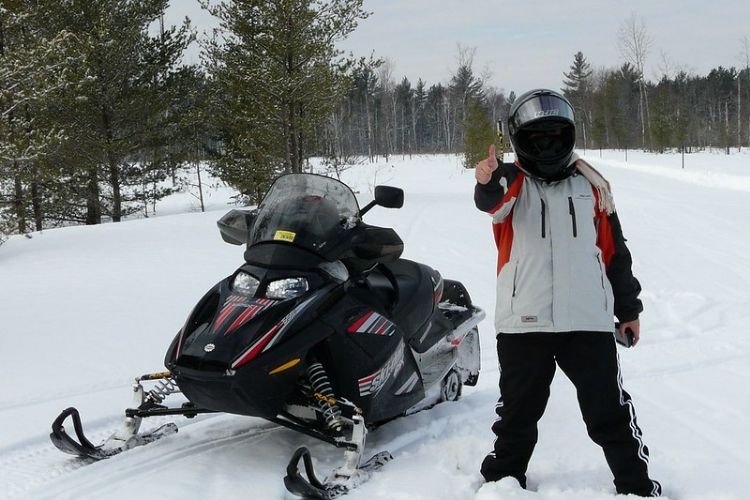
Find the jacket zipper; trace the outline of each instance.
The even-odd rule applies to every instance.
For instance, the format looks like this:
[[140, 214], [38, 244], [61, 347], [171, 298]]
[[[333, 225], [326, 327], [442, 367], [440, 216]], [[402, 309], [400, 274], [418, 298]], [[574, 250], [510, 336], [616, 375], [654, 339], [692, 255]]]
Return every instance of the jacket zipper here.
[[546, 207], [545, 203], [543, 199], [540, 199], [541, 203], [541, 236], [542, 238], [546, 238]]
[[599, 255], [596, 255], [597, 264], [598, 264], [600, 272], [600, 276], [602, 289], [604, 292], [604, 301], [605, 311], [608, 306], [608, 302], [606, 292], [605, 281], [604, 283], [605, 276], [604, 272], [602, 270], [604, 266], [603, 266], [600, 258]]
[[571, 216], [573, 233], [573, 237], [577, 237], [577, 227], [575, 209], [572, 197], [568, 197], [569, 205], [569, 212]]

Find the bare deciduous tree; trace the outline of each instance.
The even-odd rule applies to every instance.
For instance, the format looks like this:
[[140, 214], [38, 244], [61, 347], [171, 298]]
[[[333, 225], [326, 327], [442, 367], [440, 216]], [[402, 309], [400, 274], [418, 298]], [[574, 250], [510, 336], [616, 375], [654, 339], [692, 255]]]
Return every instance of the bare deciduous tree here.
[[646, 135], [650, 125], [647, 94], [645, 90], [644, 70], [646, 58], [653, 42], [651, 37], [648, 31], [644, 20], [632, 14], [629, 18], [624, 21], [619, 30], [618, 35], [618, 47], [623, 57], [634, 66], [639, 75], [638, 86], [639, 84], [639, 104], [641, 124], [642, 140], [642, 146], [646, 147]]
[[[745, 64], [745, 72], [750, 80], [750, 39], [748, 36], [744, 36], [741, 41], [740, 61]], [[742, 142], [741, 137], [741, 133], [742, 129], [741, 124], [742, 117], [741, 108], [741, 79], [742, 71], [739, 71], [737, 78], [737, 88], [738, 108], [737, 112], [738, 128], [738, 149], [741, 149]], [[750, 144], [750, 128], [749, 126], [748, 135], [748, 141]], [[748, 121], [750, 122], [750, 117]]]

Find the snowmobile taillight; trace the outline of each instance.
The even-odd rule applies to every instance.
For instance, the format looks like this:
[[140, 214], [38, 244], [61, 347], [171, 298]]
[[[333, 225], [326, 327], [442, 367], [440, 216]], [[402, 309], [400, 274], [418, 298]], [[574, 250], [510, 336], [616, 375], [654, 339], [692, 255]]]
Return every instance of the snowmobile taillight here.
[[255, 277], [245, 272], [238, 272], [232, 283], [232, 288], [235, 292], [250, 296], [254, 296], [260, 283]]
[[296, 277], [277, 280], [268, 284], [266, 291], [266, 297], [270, 299], [290, 299], [295, 298], [303, 294], [309, 290], [309, 285], [307, 279], [302, 277]]

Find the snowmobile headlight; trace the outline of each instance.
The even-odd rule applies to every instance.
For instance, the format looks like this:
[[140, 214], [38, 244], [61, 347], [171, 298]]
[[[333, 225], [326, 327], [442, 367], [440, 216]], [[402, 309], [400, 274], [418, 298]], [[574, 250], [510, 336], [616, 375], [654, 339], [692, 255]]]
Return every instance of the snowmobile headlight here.
[[250, 296], [254, 296], [259, 285], [259, 281], [253, 276], [245, 272], [239, 272], [235, 277], [232, 283], [232, 288], [235, 292]]
[[296, 278], [289, 278], [277, 280], [269, 283], [266, 292], [266, 297], [270, 299], [289, 299], [297, 297], [308, 291], [309, 287], [307, 279], [302, 277], [298, 277]]

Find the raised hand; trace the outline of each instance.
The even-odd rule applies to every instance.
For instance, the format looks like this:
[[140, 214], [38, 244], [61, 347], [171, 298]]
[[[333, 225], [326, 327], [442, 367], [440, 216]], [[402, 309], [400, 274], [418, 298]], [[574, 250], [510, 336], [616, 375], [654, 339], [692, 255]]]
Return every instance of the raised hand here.
[[475, 168], [475, 179], [480, 184], [487, 184], [490, 180], [494, 171], [498, 168], [498, 164], [496, 154], [496, 149], [494, 144], [489, 146], [488, 158], [479, 162]]

